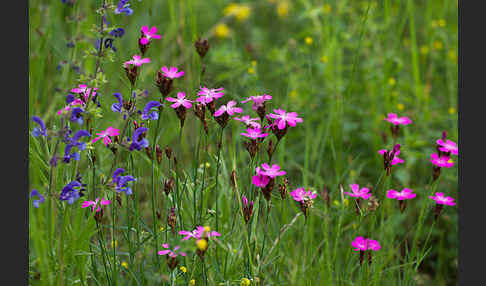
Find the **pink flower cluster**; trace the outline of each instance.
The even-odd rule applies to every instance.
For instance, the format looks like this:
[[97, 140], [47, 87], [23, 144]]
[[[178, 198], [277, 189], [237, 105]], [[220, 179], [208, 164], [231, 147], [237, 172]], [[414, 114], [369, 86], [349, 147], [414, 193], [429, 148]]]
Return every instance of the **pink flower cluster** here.
[[174, 102], [171, 106], [171, 108], [175, 109], [182, 105], [184, 107], [187, 109], [191, 108], [192, 106], [192, 101], [185, 98], [186, 96], [184, 92], [178, 92], [177, 94], [177, 98], [167, 97], [166, 100], [170, 102]]
[[192, 231], [188, 231], [184, 230], [177, 232], [181, 235], [186, 235], [181, 239], [186, 240], [187, 240], [191, 238], [195, 238], [197, 240], [204, 238], [216, 237], [221, 236], [221, 234], [215, 231], [206, 231], [204, 226], [198, 226]]
[[402, 191], [398, 191], [391, 189], [387, 191], [387, 195], [386, 196], [391, 199], [396, 199], [400, 201], [402, 200], [411, 199], [416, 197], [416, 194], [412, 192], [414, 191], [405, 187]]
[[[96, 212], [99, 212], [101, 209], [100, 205], [108, 205], [112, 202], [109, 200], [105, 200], [103, 197], [100, 202], [99, 198], [95, 198], [97, 199], [94, 201], [85, 201], [83, 202], [81, 207], [84, 208], [91, 206], [92, 206], [92, 211], [95, 211], [95, 207], [96, 208]], [[99, 205], [98, 203], [99, 201]]]
[[157, 29], [155, 26], [150, 28], [146, 25], [144, 26], [142, 26], [141, 30], [142, 36], [140, 39], [140, 44], [145, 45], [149, 44], [150, 40], [153, 39], [160, 39], [161, 37], [161, 36], [156, 34], [157, 30]]
[[354, 197], [358, 199], [361, 198], [366, 200], [371, 197], [371, 193], [368, 193], [371, 191], [367, 188], [362, 188], [360, 189], [358, 184], [350, 184], [351, 189], [352, 191], [351, 193], [347, 192], [343, 192], [346, 194], [352, 197]]
[[168, 255], [173, 258], [177, 257], [179, 255], [184, 256], [188, 255], [184, 252], [179, 252], [180, 246], [175, 246], [172, 250], [170, 249], [168, 244], [166, 243], [162, 245], [165, 249], [165, 250], [158, 251], [158, 255]]
[[301, 187], [302, 188], [298, 188], [292, 191], [290, 194], [294, 200], [298, 202], [302, 202], [312, 200], [317, 197], [317, 193], [315, 192], [309, 191], [305, 191], [305, 189]]
[[388, 116], [384, 118], [384, 120], [389, 122], [396, 126], [399, 125], [407, 125], [412, 123], [412, 120], [407, 117], [398, 117], [397, 114], [393, 113], [388, 113]]
[[448, 205], [452, 206], [457, 204], [455, 203], [453, 198], [448, 196], [444, 196], [444, 193], [440, 192], [436, 192], [435, 195], [436, 196], [429, 196], [429, 198], [433, 199], [437, 204], [444, 205]]
[[364, 251], [368, 250], [377, 251], [381, 249], [381, 247], [378, 241], [367, 238], [361, 237], [363, 236], [359, 236], [355, 238], [355, 240], [351, 242], [354, 251]]
[[[405, 161], [397, 156], [400, 154], [400, 150], [399, 149], [395, 151], [394, 156], [391, 161], [391, 165], [394, 166], [392, 165], [400, 164], [404, 162]], [[378, 150], [378, 153], [382, 155], [389, 151], [385, 149], [380, 149], [382, 150]]]
[[263, 188], [268, 184], [270, 180], [275, 178], [278, 176], [282, 176], [286, 174], [286, 172], [282, 170], [280, 170], [280, 166], [276, 164], [269, 166], [269, 164], [265, 163], [260, 167], [256, 167], [256, 173], [257, 174], [252, 177], [252, 183], [256, 186], [262, 188]]
[[105, 146], [108, 146], [112, 141], [110, 137], [117, 136], [119, 135], [119, 129], [116, 129], [110, 126], [105, 130], [98, 133], [96, 133], [97, 137], [92, 140], [92, 143], [94, 143], [99, 140], [102, 139]]
[[275, 119], [271, 127], [275, 126], [280, 130], [284, 129], [288, 126], [295, 127], [297, 123], [302, 123], [304, 119], [297, 117], [299, 115], [295, 112], [286, 112], [285, 110], [281, 109], [274, 109], [275, 114], [270, 112], [269, 117]]

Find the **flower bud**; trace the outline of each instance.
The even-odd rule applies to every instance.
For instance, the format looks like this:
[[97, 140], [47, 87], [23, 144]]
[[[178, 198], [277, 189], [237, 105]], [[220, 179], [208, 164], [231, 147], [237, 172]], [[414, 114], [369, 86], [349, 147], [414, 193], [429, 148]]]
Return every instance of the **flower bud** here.
[[204, 38], [203, 39], [199, 38], [195, 41], [195, 46], [196, 50], [202, 60], [208, 51], [210, 46], [208, 40]]
[[173, 177], [170, 178], [165, 180], [164, 185], [164, 191], [166, 194], [168, 196], [172, 189], [175, 183], [175, 181]]
[[175, 229], [176, 225], [177, 218], [175, 213], [174, 208], [171, 208], [169, 213], [168, 216], [167, 221], [169, 226], [173, 229]]

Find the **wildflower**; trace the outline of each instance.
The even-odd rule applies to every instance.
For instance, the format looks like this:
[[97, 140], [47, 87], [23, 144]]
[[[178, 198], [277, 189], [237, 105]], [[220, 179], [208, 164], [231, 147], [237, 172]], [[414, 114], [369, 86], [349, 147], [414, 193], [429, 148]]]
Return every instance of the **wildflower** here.
[[[159, 39], [162, 37], [161, 36], [156, 34], [157, 30], [157, 29], [155, 26], [150, 28], [146, 25], [141, 27], [141, 34], [142, 34], [139, 40], [139, 43], [140, 45], [145, 47], [146, 46], [150, 43], [151, 39]], [[144, 53], [143, 51], [142, 54]]]
[[324, 14], [329, 14], [332, 10], [332, 6], [329, 4], [324, 4], [323, 6], [323, 10]]
[[142, 58], [142, 57], [138, 55], [134, 55], [132, 59], [130, 60], [125, 62], [124, 65], [125, 69], [128, 65], [138, 66], [136, 67], [143, 65], [141, 64], [150, 63], [150, 59], [148, 58]]
[[[79, 99], [80, 100], [81, 100], [83, 105], [88, 103], [89, 99], [95, 100], [96, 98], [97, 92], [95, 91], [99, 89], [97, 88], [89, 88], [87, 85], [83, 84], [79, 84], [77, 88], [70, 89], [72, 90], [70, 91], [78, 95]], [[74, 102], [73, 105], [75, 104]]]
[[388, 79], [388, 83], [390, 86], [394, 86], [396, 83], [395, 77], [394, 79], [393, 77]]
[[261, 169], [258, 173], [269, 177], [273, 179], [274, 178], [277, 176], [282, 176], [286, 174], [286, 172], [282, 170], [280, 170], [280, 166], [276, 165], [278, 164], [274, 164], [270, 167], [267, 163], [262, 164], [262, 171]]
[[144, 127], [138, 127], [134, 132], [132, 136], [132, 140], [130, 145], [129, 150], [132, 151], [135, 149], [139, 151], [141, 150], [141, 147], [148, 148], [149, 144], [148, 140], [145, 138], [146, 132], [149, 129]]
[[114, 171], [112, 178], [112, 181], [115, 187], [115, 189], [117, 193], [121, 192], [125, 192], [126, 195], [131, 195], [132, 193], [132, 189], [128, 186], [128, 182], [132, 181], [136, 181], [136, 179], [132, 176], [128, 175], [122, 176], [121, 174], [125, 172], [124, 168], [119, 168]]
[[322, 57], [321, 55], [320, 61], [323, 63], [327, 63], [328, 61], [328, 56], [324, 55]]
[[154, 111], [150, 112], [151, 109], [157, 107], [161, 106], [160, 102], [156, 101], [149, 101], [145, 106], [143, 110], [142, 117], [141, 115], [142, 120], [149, 120], [147, 119], [153, 120], [157, 120], [159, 115], [157, 111]]
[[175, 111], [179, 119], [180, 119], [181, 127], [182, 128], [184, 124], [186, 113], [186, 109], [188, 109], [192, 107], [192, 101], [185, 98], [186, 96], [184, 92], [178, 92], [177, 95], [177, 99], [171, 97], [167, 97], [166, 99], [167, 101], [174, 102], [171, 106]]
[[172, 189], [175, 183], [174, 177], [173, 179], [172, 177], [170, 178], [165, 180], [164, 185], [164, 191], [166, 194], [168, 196]]
[[384, 149], [378, 150], [379, 154], [383, 155], [384, 161], [384, 171], [385, 169], [387, 175], [391, 175], [391, 167], [394, 165], [399, 164], [404, 162], [405, 161], [397, 156], [400, 154], [400, 144], [396, 144], [393, 148], [392, 150], [388, 150]]
[[179, 269], [182, 271], [180, 272], [186, 273], [187, 272], [187, 268], [185, 266], [181, 266]]
[[272, 99], [272, 95], [262, 94], [264, 95], [255, 96], [251, 96], [245, 100], [241, 102], [244, 103], [251, 101], [253, 102], [252, 107], [253, 110], [256, 111], [262, 121], [264, 119], [266, 111], [265, 106], [265, 101]]
[[356, 199], [356, 205], [355, 203], [356, 208], [356, 212], [359, 216], [360, 212], [360, 200], [361, 198], [365, 200], [366, 200], [371, 197], [371, 193], [368, 193], [371, 191], [367, 188], [362, 188], [360, 189], [358, 184], [350, 184], [351, 190], [352, 188], [352, 193], [346, 192], [343, 193], [346, 194], [352, 197], [355, 197]]
[[258, 120], [258, 118], [250, 118], [250, 116], [249, 115], [245, 115], [240, 118], [241, 117], [235, 117], [232, 119], [239, 121], [240, 121], [244, 123], [250, 128], [261, 128], [260, 123], [256, 122], [253, 122]]
[[223, 13], [224, 16], [235, 16], [238, 21], [243, 21], [247, 19], [249, 17], [251, 10], [249, 6], [245, 4], [240, 4], [232, 3], [228, 5], [228, 6], [224, 8]]
[[101, 133], [96, 133], [96, 135], [98, 135], [94, 140], [93, 138], [92, 143], [94, 143], [102, 138], [105, 145], [106, 146], [112, 142], [112, 141], [110, 137], [117, 136], [119, 135], [119, 130], [114, 128], [110, 126], [104, 131], [99, 132]]
[[423, 55], [427, 55], [429, 53], [429, 49], [428, 47], [424, 45], [425, 46], [421, 46], [420, 49], [420, 53]]
[[126, 72], [128, 78], [132, 86], [134, 86], [138, 75], [138, 67], [145, 63], [150, 63], [150, 59], [148, 58], [142, 58], [142, 57], [138, 55], [134, 55], [132, 59], [133, 60], [126, 61], [124, 64], [124, 68]]
[[59, 197], [59, 200], [66, 201], [69, 203], [67, 204], [72, 204], [81, 196], [80, 192], [81, 190], [76, 188], [82, 188], [82, 184], [78, 181], [76, 180], [69, 183], [65, 186], [63, 188]]
[[[92, 211], [94, 212], [96, 207], [96, 212], [99, 212], [101, 209], [100, 205], [108, 205], [112, 202], [108, 200], [105, 200], [103, 197], [100, 202], [99, 198], [95, 198], [97, 199], [94, 201], [85, 201], [83, 202], [81, 207], [84, 208], [91, 206], [92, 206]], [[98, 203], [99, 201], [99, 205]], [[115, 242], [116, 244], [116, 241]]]
[[311, 37], [307, 37], [305, 38], [305, 42], [307, 45], [311, 45], [313, 43], [313, 39]]
[[177, 217], [175, 213], [175, 208], [171, 208], [168, 214], [167, 218], [167, 222], [169, 226], [173, 229], [175, 229], [177, 220]]
[[361, 265], [364, 259], [365, 252], [368, 251], [368, 263], [371, 264], [371, 254], [370, 250], [373, 251], [377, 251], [381, 249], [381, 246], [380, 246], [378, 241], [370, 239], [366, 239], [361, 236], [357, 236], [355, 240], [351, 242], [354, 251], [359, 251], [360, 253], [360, 265]]
[[199, 38], [195, 41], [195, 46], [196, 50], [199, 55], [201, 59], [205, 56], [209, 49], [209, 44], [208, 39], [204, 38], [203, 39]]
[[253, 201], [249, 202], [245, 195], [242, 196], [243, 208], [244, 219], [247, 224], [248, 224], [253, 212]]
[[448, 205], [451, 206], [456, 205], [453, 198], [448, 196], [444, 196], [444, 193], [438, 192], [437, 193], [436, 191], [435, 196], [430, 196], [428, 197], [436, 201], [436, 205], [434, 211], [434, 219], [437, 220], [442, 210], [444, 205]]
[[156, 144], [156, 156], [158, 164], [160, 164], [162, 160], [162, 149], [158, 146], [160, 145]]
[[446, 25], [446, 21], [443, 19], [439, 19], [438, 22], [439, 27], [445, 27]]
[[232, 116], [236, 113], [241, 113], [243, 112], [242, 108], [238, 107], [233, 107], [237, 104], [236, 103], [235, 101], [230, 101], [225, 105], [221, 105], [218, 110], [214, 111], [214, 116], [216, 120], [220, 125], [223, 129], [225, 127], [229, 119], [229, 116]]
[[86, 143], [78, 141], [83, 137], [88, 137], [92, 135], [86, 130], [78, 130], [71, 138], [67, 133], [63, 141], [66, 142], [66, 146], [64, 150], [64, 154], [63, 161], [65, 163], [69, 163], [71, 159], [76, 160], [76, 161], [80, 159], [79, 154], [78, 152], [71, 152], [72, 148], [76, 147], [79, 151], [83, 151], [86, 147]]
[[209, 227], [197, 226], [192, 232], [183, 230], [178, 232], [178, 234], [182, 235], [186, 235], [181, 239], [183, 240], [187, 240], [191, 238], [199, 239], [204, 238], [209, 238], [214, 237], [221, 236], [221, 234], [215, 231], [211, 231]]
[[279, 130], [285, 130], [288, 126], [295, 127], [297, 123], [301, 123], [303, 122], [302, 118], [296, 117], [299, 115], [295, 112], [286, 112], [285, 110], [281, 109], [274, 109], [275, 114], [270, 112], [269, 117], [277, 120], [275, 120], [275, 124]]
[[305, 189], [301, 187], [294, 190], [289, 194], [293, 197], [295, 201], [299, 202], [301, 210], [304, 214], [306, 218], [307, 217], [309, 208], [312, 206], [313, 202], [312, 200], [317, 197], [317, 193], [315, 192], [309, 191], [305, 191]]
[[435, 142], [437, 143], [439, 147], [438, 146], [439, 151], [443, 152], [447, 155], [453, 154], [454, 155], [458, 155], [458, 148], [456, 143], [450, 140], [448, 140], [444, 141], [443, 139], [439, 139]]
[[384, 120], [389, 122], [393, 124], [391, 127], [392, 136], [395, 138], [398, 136], [399, 128], [400, 125], [407, 125], [412, 123], [412, 122], [409, 118], [404, 116], [402, 117], [398, 117], [396, 114], [392, 113], [388, 113], [387, 117], [384, 118]]
[[37, 208], [38, 208], [41, 203], [44, 203], [45, 199], [45, 197], [41, 194], [40, 194], [38, 190], [34, 189], [33, 189], [30, 194], [30, 198], [38, 197], [38, 199], [37, 200], [33, 200], [32, 203], [36, 209]]
[[263, 188], [267, 185], [270, 180], [271, 179], [267, 176], [263, 175], [259, 173], [260, 169], [259, 167], [256, 167], [256, 172], [257, 174], [252, 177], [252, 182], [254, 185], [258, 187]]
[[213, 116], [215, 112], [215, 106], [216, 100], [224, 95], [224, 88], [210, 89], [206, 87], [200, 87], [200, 90], [197, 95], [200, 96], [195, 101], [199, 102], [205, 106], [207, 105], [207, 106]]
[[189, 282], [189, 284], [190, 286], [194, 286], [195, 284], [195, 279], [191, 279]]
[[40, 136], [44, 136], [47, 137], [47, 133], [45, 124], [43, 120], [40, 117], [36, 116], [32, 116], [32, 121], [33, 121], [39, 125], [39, 127], [34, 127], [33, 131], [32, 132], [32, 136], [36, 137]]
[[431, 153], [431, 160], [430, 160], [433, 164], [433, 177], [435, 181], [440, 175], [440, 172], [442, 167], [449, 168], [453, 166], [454, 162], [451, 161], [449, 156], [448, 155], [442, 154], [433, 153], [432, 155]]
[[118, 102], [113, 103], [111, 107], [111, 109], [112, 111], [122, 113], [123, 105], [123, 101], [122, 97], [120, 93], [117, 92], [112, 94], [118, 99]]
[[179, 72], [177, 67], [172, 67], [168, 68], [165, 66], [164, 65], [161, 69], [162, 71], [162, 75], [165, 77], [172, 79], [178, 78], [184, 75], [184, 71], [180, 70]]
[[241, 285], [243, 286], [247, 286], [251, 285], [251, 281], [247, 278], [242, 278], [241, 281]]
[[403, 109], [404, 111], [405, 106], [403, 104], [399, 103], [397, 105], [398, 110], [402, 111]]
[[416, 197], [416, 194], [412, 192], [414, 191], [405, 187], [402, 191], [397, 191], [392, 189], [388, 190], [386, 196], [391, 199], [397, 199], [399, 203], [399, 207], [401, 212], [405, 211], [406, 205], [406, 200], [411, 199]]
[[448, 53], [448, 57], [454, 64], [457, 60], [457, 54], [455, 50], [450, 50]]
[[110, 31], [109, 34], [114, 37], [116, 38], [120, 38], [125, 34], [125, 30], [124, 29], [120, 27], [121, 28], [116, 28]]
[[129, 16], [133, 14], [133, 9], [130, 8], [129, 0], [120, 0], [118, 3], [117, 7], [115, 9], [114, 13], [117, 14], [125, 13], [128, 17]]
[[128, 269], [128, 263], [125, 261], [124, 260], [121, 264], [122, 267], [126, 269]]
[[262, 132], [261, 128], [247, 128], [246, 132], [247, 133], [243, 132], [240, 134], [251, 139], [263, 138], [269, 135], [267, 134], [269, 133], [262, 133]]
[[450, 115], [451, 114], [452, 115], [456, 113], [456, 111], [454, 107], [450, 107], [448, 111]]
[[253, 67], [249, 67], [248, 69], [248, 73], [251, 74], [255, 74], [255, 69]]
[[188, 255], [184, 252], [179, 252], [180, 246], [176, 246], [172, 249], [173, 250], [169, 249], [169, 245], [166, 243], [162, 245], [165, 250], [158, 251], [158, 255], [167, 255], [168, 253], [167, 259], [167, 263], [168, 267], [172, 270], [176, 267], [178, 263], [177, 258], [178, 255], [184, 256]]
[[218, 24], [215, 29], [215, 33], [218, 38], [226, 38], [230, 34], [230, 30], [228, 26], [225, 24]]
[[85, 103], [80, 99], [76, 98], [71, 101], [63, 108], [57, 111], [57, 115], [61, 115], [68, 112], [74, 107], [79, 106], [84, 107], [85, 105]]
[[286, 17], [288, 14], [289, 7], [289, 3], [286, 1], [282, 1], [277, 4], [277, 14], [282, 18]]
[[71, 109], [71, 115], [70, 120], [71, 122], [75, 122], [82, 126], [83, 122], [83, 117], [84, 109], [83, 109], [79, 107], [75, 107]]
[[443, 43], [439, 41], [435, 41], [433, 44], [434, 49], [439, 50], [441, 50], [443, 47]]

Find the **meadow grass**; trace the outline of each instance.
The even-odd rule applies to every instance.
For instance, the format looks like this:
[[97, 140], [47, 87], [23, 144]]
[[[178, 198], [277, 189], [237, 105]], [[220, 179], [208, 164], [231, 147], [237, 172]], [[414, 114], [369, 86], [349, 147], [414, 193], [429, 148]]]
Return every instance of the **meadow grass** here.
[[[112, 125], [130, 138], [134, 131], [132, 119], [141, 121], [137, 114], [127, 120], [110, 109], [117, 91], [127, 100], [134, 89], [139, 94], [147, 89], [149, 97], [137, 96], [137, 108], [142, 109], [146, 102], [162, 98], [154, 81], [161, 66], [175, 66], [184, 71], [184, 76], [174, 80], [173, 97], [182, 90], [192, 100], [201, 86], [226, 89], [217, 106], [234, 99], [246, 114], [256, 117], [249, 104], [240, 104], [246, 97], [267, 93], [273, 97], [267, 104], [267, 113], [279, 108], [298, 113], [304, 122], [290, 129], [278, 144], [274, 134], [270, 134], [275, 150], [271, 161], [287, 172], [290, 191], [301, 186], [319, 193], [307, 218], [289, 194], [282, 200], [278, 191], [279, 178], [268, 202], [251, 182], [255, 167], [269, 161], [265, 149], [268, 139], [253, 160], [246, 151], [243, 125], [232, 119], [223, 130], [207, 112], [208, 135], [192, 110], [188, 110], [183, 128], [167, 100], [159, 111], [159, 120], [145, 122], [152, 159], [145, 150], [129, 152], [120, 147], [115, 155], [98, 141], [81, 152], [80, 160], [52, 167], [48, 162], [55, 154], [62, 155], [65, 144], [59, 138], [29, 137], [29, 191], [36, 188], [47, 198], [39, 208], [29, 207], [29, 272], [31, 285], [189, 285], [193, 278], [196, 285], [240, 285], [243, 277], [258, 285], [457, 285], [457, 209], [446, 205], [438, 221], [434, 222], [433, 201], [427, 197], [438, 191], [457, 199], [457, 167], [443, 168], [439, 180], [433, 181], [430, 157], [443, 130], [457, 143], [457, 3], [453, 1], [348, 1], [283, 1], [237, 1], [250, 9], [226, 16], [224, 10], [232, 1], [169, 0], [165, 1], [129, 1], [134, 15], [114, 14], [112, 8], [105, 10], [110, 27], [122, 27], [126, 33], [113, 41], [116, 52], [103, 48], [102, 58], [94, 43], [101, 20], [100, 7], [104, 4], [117, 6], [118, 0], [75, 1], [73, 6], [57, 1], [31, 0], [29, 4], [30, 57], [29, 62], [29, 115], [41, 116], [49, 130], [58, 130], [66, 123], [74, 130], [89, 128], [92, 136]], [[92, 113], [82, 126], [60, 119], [56, 112], [65, 106], [67, 92], [82, 83], [98, 88], [99, 118]], [[156, 26], [163, 39], [152, 41], [146, 55], [152, 62], [142, 66], [135, 85], [131, 87], [122, 65], [135, 54], [140, 54], [137, 42], [143, 25]], [[183, 243], [177, 231], [194, 229], [198, 225], [209, 226], [223, 235], [210, 240], [203, 260], [198, 257], [194, 243]], [[342, 193], [340, 186], [348, 193], [353, 183], [370, 188], [380, 206], [371, 211], [363, 200], [360, 215], [356, 214], [353, 198]], [[381, 249], [373, 254], [373, 263], [360, 266], [359, 255], [350, 245], [357, 235], [380, 241]], [[131, 185], [133, 195], [117, 194], [108, 184], [115, 168], [122, 168], [137, 180]], [[78, 173], [86, 185], [86, 195], [71, 205], [57, 198], [66, 184], [76, 179]], [[384, 175], [383, 158], [376, 151], [391, 148], [399, 142], [404, 163], [394, 166], [391, 176]], [[385, 198], [386, 190], [412, 188], [417, 195], [401, 214], [396, 201]], [[180, 244], [188, 256], [178, 256], [178, 266], [171, 272], [164, 256], [157, 255], [166, 241], [172, 247]], [[414, 123], [400, 128], [400, 135], [395, 141], [389, 132], [390, 124], [382, 119], [391, 112], [410, 117]], [[81, 201], [99, 197], [112, 200], [99, 223], [89, 209], [81, 208]], [[201, 60], [193, 44], [200, 37], [208, 37], [210, 45], [207, 55]], [[253, 215], [249, 223], [245, 223], [241, 194], [254, 201]], [[164, 153], [159, 165], [155, 145], [172, 148], [171, 160]], [[167, 224], [167, 217], [172, 206], [176, 211], [176, 232]], [[164, 192], [164, 184], [171, 176], [176, 180], [169, 197]], [[322, 197], [325, 186], [329, 191], [330, 205]], [[236, 173], [236, 187], [230, 182], [233, 169]]]

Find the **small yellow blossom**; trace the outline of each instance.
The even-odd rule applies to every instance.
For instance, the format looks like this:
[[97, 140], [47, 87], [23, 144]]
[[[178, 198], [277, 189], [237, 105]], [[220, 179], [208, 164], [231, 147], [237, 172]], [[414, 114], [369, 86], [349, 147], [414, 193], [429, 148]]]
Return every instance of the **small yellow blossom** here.
[[251, 74], [255, 74], [255, 69], [253, 67], [249, 67], [251, 68], [248, 68], [248, 73]]
[[445, 27], [446, 25], [446, 21], [443, 19], [439, 19], [438, 21], [438, 25], [441, 27]]
[[251, 282], [250, 280], [246, 278], [242, 278], [241, 283], [242, 286], [248, 286], [252, 283]]
[[424, 45], [425, 46], [421, 46], [420, 49], [420, 53], [423, 55], [427, 55], [429, 53], [429, 49], [428, 47]]
[[289, 9], [289, 5], [287, 1], [283, 1], [279, 3], [278, 3], [277, 7], [277, 11], [278, 15], [282, 18], [286, 17], [288, 14]]
[[251, 64], [254, 68], [257, 64], [257, 61], [256, 60], [252, 60], [251, 63]]
[[200, 239], [196, 241], [196, 245], [199, 250], [201, 251], [205, 251], [207, 249], [208, 243], [206, 240], [207, 239]]
[[338, 200], [333, 200], [333, 204], [336, 206], [339, 206], [340, 204]]
[[435, 28], [439, 25], [438, 24], [437, 20], [432, 20], [431, 23], [431, 27], [433, 28]]
[[439, 50], [441, 50], [443, 47], [443, 43], [439, 41], [435, 41], [433, 44], [434, 49]]
[[116, 249], [117, 245], [118, 245], [116, 240], [115, 240], [111, 242], [111, 246], [112, 248], [115, 247]]
[[186, 273], [187, 272], [187, 268], [185, 266], [181, 266], [180, 268], [181, 272]]
[[211, 230], [209, 226], [204, 226], [204, 232], [210, 232], [210, 230]]
[[330, 4], [326, 4], [323, 6], [323, 10], [324, 14], [328, 14], [331, 13], [332, 9], [331, 5]]
[[125, 268], [126, 269], [128, 269], [128, 263], [124, 261], [121, 263], [121, 266]]
[[388, 79], [388, 83], [390, 86], [394, 86], [396, 83], [395, 77], [394, 79], [393, 77]]
[[399, 103], [398, 102], [397, 107], [399, 111], [403, 111], [405, 107], [404, 106], [403, 104]]
[[451, 158], [450, 160], [449, 158], [448, 163], [454, 163], [454, 162]]
[[328, 61], [328, 57], [325, 55], [323, 55], [320, 59], [321, 62], [323, 63], [327, 63]]
[[448, 111], [450, 115], [451, 114], [452, 115], [456, 113], [456, 111], [454, 107], [450, 107]]
[[195, 284], [195, 279], [191, 279], [189, 282], [189, 285], [194, 286]]
[[215, 33], [218, 38], [225, 38], [229, 36], [230, 32], [230, 31], [229, 27], [225, 24], [218, 24], [215, 29]]
[[238, 21], [243, 21], [247, 19], [250, 15], [251, 10], [249, 5], [245, 4], [241, 4], [231, 3], [225, 8], [224, 8], [223, 12], [224, 16], [235, 16]]
[[160, 229], [158, 230], [162, 232], [164, 229], [164, 227], [162, 226], [159, 228]]
[[448, 56], [451, 61], [455, 62], [457, 59], [457, 55], [455, 50], [451, 50], [448, 52]]
[[307, 45], [311, 45], [313, 43], [313, 39], [311, 37], [307, 37], [305, 38], [305, 42]]

